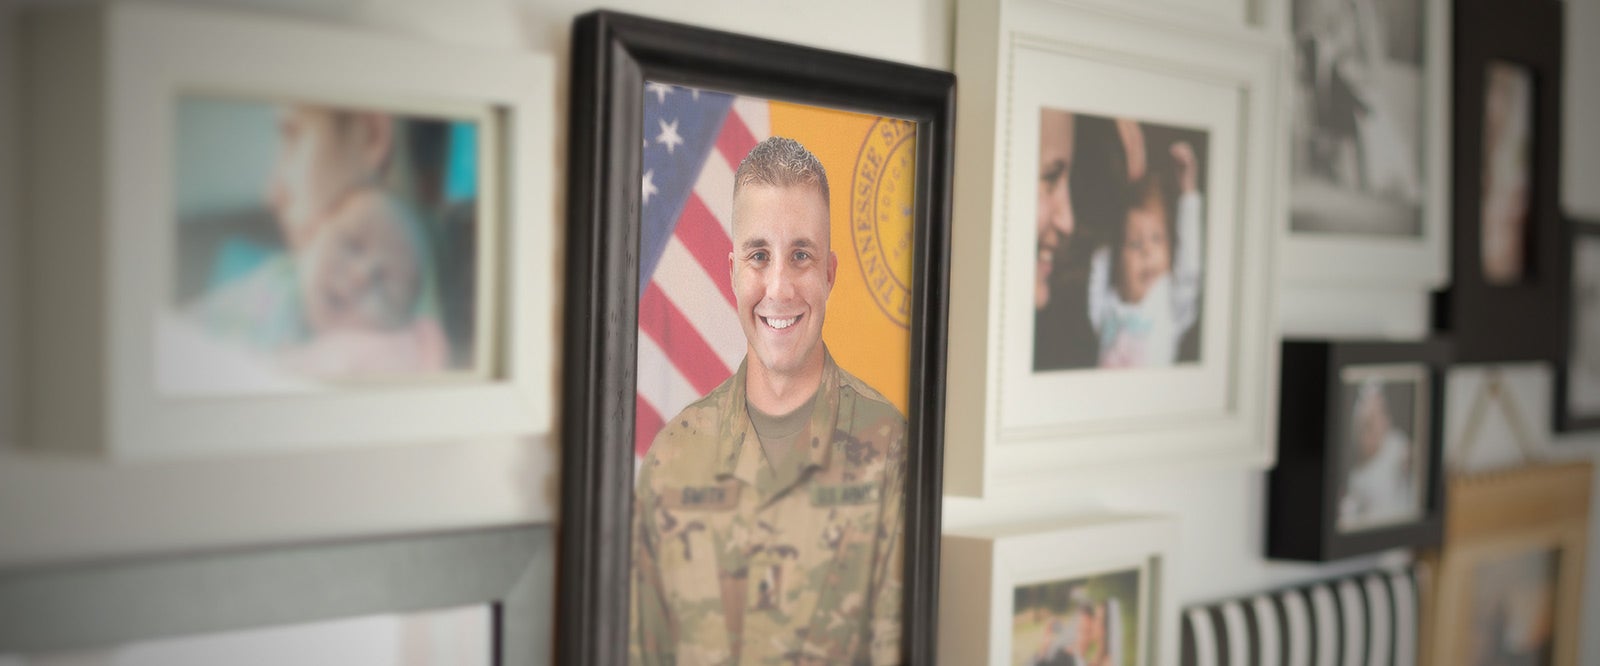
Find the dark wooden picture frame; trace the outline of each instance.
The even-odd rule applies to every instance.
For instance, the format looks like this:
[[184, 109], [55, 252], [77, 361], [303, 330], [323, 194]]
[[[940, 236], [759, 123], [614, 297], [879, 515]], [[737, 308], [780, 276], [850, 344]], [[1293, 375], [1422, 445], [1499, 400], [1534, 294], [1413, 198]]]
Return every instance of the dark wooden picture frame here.
[[0, 653], [26, 654], [108, 647], [137, 641], [348, 618], [485, 604], [493, 606], [493, 663], [502, 666], [536, 666], [550, 663], [552, 625], [542, 621], [553, 604], [554, 534], [549, 526], [521, 526], [432, 534], [245, 549], [65, 565], [48, 565], [0, 571]]
[[[1442, 483], [1442, 424], [1444, 370], [1449, 360], [1449, 346], [1441, 340], [1406, 342], [1288, 340], [1283, 343], [1279, 422], [1278, 462], [1268, 478], [1267, 554], [1270, 558], [1310, 561], [1327, 561], [1392, 548], [1438, 544], [1442, 532], [1444, 499]], [[1345, 474], [1342, 454], [1347, 435], [1344, 370], [1384, 367], [1420, 366], [1427, 385], [1415, 398], [1425, 408], [1423, 422], [1413, 424], [1412, 437], [1421, 428], [1427, 467], [1420, 476], [1421, 514], [1413, 520], [1344, 530], [1339, 525], [1341, 483]]]
[[917, 123], [910, 305], [910, 410], [907, 433], [902, 658], [908, 664], [933, 663], [941, 490], [950, 208], [955, 77], [943, 72], [606, 11], [580, 15], [574, 26], [568, 204], [568, 234], [564, 440], [556, 663], [621, 666], [628, 658], [631, 525], [634, 497], [634, 433], [642, 203], [641, 133], [646, 80], [901, 118]]
[[[1435, 296], [1434, 328], [1451, 335], [1456, 360], [1463, 362], [1554, 361], [1565, 356], [1563, 241], [1559, 208], [1563, 14], [1561, 1], [1539, 0], [1512, 5], [1490, 0], [1463, 0], [1455, 5], [1453, 144], [1455, 148], [1453, 197], [1452, 284]], [[1483, 207], [1485, 155], [1486, 77], [1492, 64], [1507, 63], [1527, 72], [1531, 79], [1531, 153], [1528, 160], [1522, 279], [1511, 284], [1494, 284], [1483, 272]]]
[[[1564, 249], [1568, 274], [1563, 286], [1563, 301], [1566, 308], [1568, 328], [1566, 355], [1556, 365], [1556, 385], [1553, 403], [1556, 429], [1565, 432], [1600, 430], [1600, 411], [1586, 414], [1572, 412], [1570, 401], [1574, 379], [1571, 365], [1579, 353], [1578, 346], [1586, 340], [1595, 343], [1584, 335], [1584, 323], [1577, 303], [1579, 286], [1574, 283], [1574, 277], [1582, 270], [1576, 254], [1583, 242], [1600, 243], [1600, 220], [1567, 219], [1566, 224]], [[1600, 270], [1599, 266], [1590, 270]]]

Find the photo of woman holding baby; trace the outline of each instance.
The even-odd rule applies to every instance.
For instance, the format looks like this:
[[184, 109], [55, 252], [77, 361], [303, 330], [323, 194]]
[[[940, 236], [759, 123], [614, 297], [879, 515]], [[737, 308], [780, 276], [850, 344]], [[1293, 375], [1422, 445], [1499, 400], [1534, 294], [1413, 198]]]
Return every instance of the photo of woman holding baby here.
[[1205, 241], [1204, 203], [1207, 145], [1206, 132], [1123, 118], [1113, 118], [1046, 108], [1041, 113], [1035, 284], [1034, 371], [1098, 368], [1164, 367], [1200, 361]]
[[169, 310], [160, 322], [158, 380], [164, 392], [182, 394], [284, 393], [379, 382], [413, 381], [469, 372], [481, 364], [477, 335], [479, 212], [484, 193], [477, 180], [479, 157], [478, 123], [470, 118], [395, 113], [385, 110], [306, 102], [184, 95], [176, 102], [174, 260]]

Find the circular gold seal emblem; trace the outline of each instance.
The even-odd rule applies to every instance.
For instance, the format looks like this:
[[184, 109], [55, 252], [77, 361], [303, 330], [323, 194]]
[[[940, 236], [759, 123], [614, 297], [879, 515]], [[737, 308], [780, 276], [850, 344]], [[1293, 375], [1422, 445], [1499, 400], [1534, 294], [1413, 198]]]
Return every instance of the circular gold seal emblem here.
[[859, 152], [853, 175], [851, 191], [851, 216], [853, 245], [866, 286], [884, 315], [902, 327], [908, 327], [911, 309], [910, 292], [912, 265], [912, 223], [915, 205], [916, 144], [914, 122], [880, 118], [871, 126]]

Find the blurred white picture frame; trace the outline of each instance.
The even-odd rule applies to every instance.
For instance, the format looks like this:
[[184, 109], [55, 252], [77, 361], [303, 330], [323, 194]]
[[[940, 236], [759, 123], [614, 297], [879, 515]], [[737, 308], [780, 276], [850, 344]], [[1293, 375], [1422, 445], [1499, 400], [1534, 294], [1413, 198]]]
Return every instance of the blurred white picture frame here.
[[[1414, 150], [1420, 171], [1417, 195], [1421, 211], [1417, 234], [1397, 234], [1296, 230], [1290, 210], [1282, 216], [1283, 324], [1286, 333], [1298, 335], [1349, 335], [1415, 338], [1427, 334], [1429, 323], [1426, 318], [1431, 292], [1449, 282], [1451, 118], [1451, 4], [1442, 0], [1401, 0], [1420, 12], [1419, 26], [1421, 64], [1416, 88], [1421, 100], [1414, 139], [1421, 144]], [[1297, 77], [1308, 47], [1298, 39], [1294, 4], [1313, 4], [1302, 0], [1284, 0], [1272, 14], [1271, 26], [1290, 36], [1296, 66], [1283, 71], [1284, 100], [1292, 132], [1280, 143], [1286, 171], [1291, 170], [1293, 144], [1306, 118], [1296, 113]], [[1293, 184], [1288, 189], [1292, 212], [1297, 189]]]
[[[553, 233], [552, 62], [545, 55], [460, 47], [256, 14], [142, 3], [112, 3], [83, 7], [40, 7], [23, 14], [20, 28], [24, 177], [24, 274], [32, 285], [23, 300], [22, 343], [25, 381], [22, 441], [34, 449], [95, 453], [119, 460], [293, 451], [362, 445], [518, 438], [549, 430], [553, 411], [553, 350], [558, 347], [553, 317], [559, 260]], [[313, 104], [466, 120], [476, 135], [471, 307], [472, 357], [461, 371], [307, 386], [195, 384], [207, 371], [171, 362], [173, 291], [177, 262], [177, 107], [194, 95]]]
[[[950, 340], [949, 372], [945, 490], [954, 495], [983, 497], [997, 487], [1018, 482], [1053, 483], [1064, 471], [1129, 472], [1170, 465], [1270, 467], [1275, 416], [1277, 223], [1286, 205], [1279, 142], [1284, 121], [1280, 87], [1288, 60], [1280, 41], [1266, 34], [1195, 17], [1176, 17], [1144, 7], [1079, 0], [1009, 0], [958, 5], [956, 71], [963, 82], [956, 173]], [[1207, 137], [1203, 307], [1199, 361], [1162, 367], [1035, 371], [1035, 263], [1042, 113], [1044, 108], [1200, 130]]]
[[1169, 589], [1166, 572], [1171, 571], [1176, 541], [1176, 521], [1164, 516], [1126, 515], [1096, 515], [1044, 522], [947, 530], [942, 540], [939, 646], [941, 664], [1013, 664], [1015, 590], [1032, 585], [1084, 579], [1137, 570], [1139, 582], [1138, 627], [1128, 628], [1138, 634], [1135, 664], [1142, 666], [1177, 662], [1178, 617], [1176, 601]]

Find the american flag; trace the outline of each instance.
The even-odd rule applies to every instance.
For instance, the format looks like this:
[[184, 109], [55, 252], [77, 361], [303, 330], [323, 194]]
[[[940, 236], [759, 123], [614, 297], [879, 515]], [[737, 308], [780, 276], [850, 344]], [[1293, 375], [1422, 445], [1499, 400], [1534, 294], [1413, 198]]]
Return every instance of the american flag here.
[[635, 455], [642, 456], [666, 420], [731, 376], [745, 354], [746, 342], [737, 318], [727, 259], [732, 249], [731, 237], [733, 173], [748, 151], [771, 134], [767, 101], [650, 82], [646, 84], [642, 154], [642, 218], [635, 438]]

